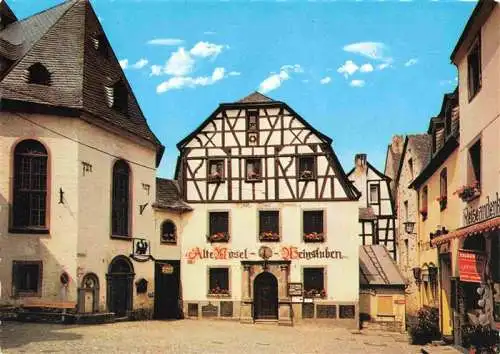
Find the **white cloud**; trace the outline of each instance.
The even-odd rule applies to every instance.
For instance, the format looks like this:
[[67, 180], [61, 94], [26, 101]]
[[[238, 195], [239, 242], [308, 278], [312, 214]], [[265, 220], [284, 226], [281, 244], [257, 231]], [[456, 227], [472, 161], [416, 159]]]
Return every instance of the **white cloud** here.
[[452, 80], [442, 80], [438, 83], [442, 86], [447, 85], [457, 84], [458, 80], [458, 77], [456, 77]]
[[299, 74], [304, 72], [304, 71], [300, 64], [296, 64], [292, 65], [287, 64], [282, 66], [279, 73], [270, 72], [271, 75], [261, 82], [258, 90], [263, 93], [267, 93], [280, 87], [284, 81], [291, 79], [290, 73], [297, 73]]
[[119, 65], [120, 65], [122, 69], [126, 69], [128, 66], [128, 59], [121, 59], [123, 60], [119, 60]]
[[383, 70], [389, 67], [391, 67], [390, 63], [382, 63], [384, 64], [379, 64], [377, 67], [378, 70]]
[[190, 55], [182, 46], [175, 52], [171, 56], [168, 60], [163, 69], [164, 73], [175, 76], [184, 76], [188, 74], [193, 70], [194, 64], [194, 59]]
[[163, 67], [159, 65], [152, 65], [151, 67], [151, 71], [150, 76], [159, 76], [163, 74]]
[[350, 82], [350, 86], [355, 87], [361, 87], [365, 86], [365, 81], [363, 80], [353, 80]]
[[225, 46], [202, 41], [199, 41], [190, 51], [191, 55], [205, 58], [208, 57], [214, 57], [220, 54], [224, 47]]
[[213, 31], [206, 31], [202, 34], [207, 35], [214, 35], [217, 33]]
[[412, 58], [408, 60], [404, 65], [406, 67], [408, 67], [414, 65], [418, 63], [418, 59], [416, 58]]
[[349, 76], [354, 74], [359, 68], [353, 61], [349, 60], [347, 60], [342, 66], [337, 69], [337, 72], [343, 74], [346, 78]]
[[241, 73], [236, 71], [232, 71], [227, 74], [230, 76], [240, 76], [241, 74]]
[[365, 73], [372, 72], [374, 69], [372, 65], [368, 63], [369, 64], [363, 64], [359, 69], [360, 72]]
[[321, 85], [322, 84], [327, 84], [331, 82], [332, 81], [331, 77], [328, 76], [323, 78], [320, 80]]
[[392, 60], [384, 54], [387, 50], [387, 46], [380, 42], [357, 42], [359, 43], [354, 43], [344, 46], [343, 49], [344, 51], [357, 54], [376, 60]]
[[170, 46], [176, 46], [180, 45], [184, 43], [184, 40], [180, 39], [172, 38], [158, 38], [147, 41], [147, 44], [155, 45]]
[[190, 88], [194, 88], [200, 86], [207, 86], [212, 85], [226, 77], [225, 73], [225, 69], [221, 67], [216, 67], [211, 76], [190, 77], [182, 76], [178, 76], [172, 77], [166, 81], [163, 82], [157, 86], [156, 91], [159, 94], [164, 93], [171, 90], [181, 89], [186, 87]]
[[141, 69], [146, 66], [149, 62], [147, 59], [143, 58], [142, 58], [135, 63], [136, 64], [131, 65], [131, 68], [136, 69]]
[[287, 64], [288, 65], [283, 65], [281, 68], [281, 70], [288, 72], [301, 73], [305, 72], [304, 71], [300, 64], [291, 65]]

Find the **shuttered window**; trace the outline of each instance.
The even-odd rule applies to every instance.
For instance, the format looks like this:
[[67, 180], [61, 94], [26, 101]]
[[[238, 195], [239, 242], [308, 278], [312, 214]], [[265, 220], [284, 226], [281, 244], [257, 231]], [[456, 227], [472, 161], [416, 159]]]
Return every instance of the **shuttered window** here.
[[393, 307], [393, 297], [391, 296], [377, 296], [377, 315], [384, 316], [391, 316], [394, 314]]

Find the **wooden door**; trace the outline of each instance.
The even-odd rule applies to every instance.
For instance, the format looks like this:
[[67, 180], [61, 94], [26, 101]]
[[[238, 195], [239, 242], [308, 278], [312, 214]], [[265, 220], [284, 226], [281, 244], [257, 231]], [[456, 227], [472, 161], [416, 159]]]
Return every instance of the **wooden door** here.
[[155, 264], [155, 319], [179, 319], [181, 313], [179, 304], [180, 296], [180, 261], [156, 261]]
[[256, 277], [254, 284], [254, 319], [278, 319], [278, 286], [276, 277], [268, 272], [264, 272]]

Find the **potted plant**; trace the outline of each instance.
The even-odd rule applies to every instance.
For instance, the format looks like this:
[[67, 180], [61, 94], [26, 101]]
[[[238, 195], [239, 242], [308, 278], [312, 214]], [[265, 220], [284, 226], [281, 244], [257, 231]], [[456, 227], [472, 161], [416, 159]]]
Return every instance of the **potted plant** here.
[[300, 176], [301, 179], [312, 179], [313, 177], [313, 172], [310, 170], [304, 169], [306, 170], [301, 171]]
[[263, 241], [279, 241], [279, 237], [280, 238], [278, 233], [271, 231], [264, 231], [260, 233], [260, 240]]
[[440, 209], [442, 210], [446, 208], [447, 204], [447, 196], [440, 196], [436, 198], [436, 201], [438, 201], [440, 205]]
[[229, 239], [229, 234], [226, 232], [216, 232], [212, 234], [207, 236], [207, 240], [210, 242], [227, 242]]
[[259, 173], [255, 171], [250, 171], [249, 173], [248, 171], [247, 178], [249, 180], [259, 180], [260, 178], [260, 173]]
[[473, 181], [471, 184], [462, 186], [455, 191], [454, 194], [457, 194], [459, 198], [461, 198], [463, 202], [468, 202], [476, 198], [480, 195], [480, 186], [478, 181]]
[[308, 242], [323, 242], [324, 240], [324, 234], [322, 233], [315, 232], [311, 232], [309, 233], [305, 233], [303, 236], [304, 240]]

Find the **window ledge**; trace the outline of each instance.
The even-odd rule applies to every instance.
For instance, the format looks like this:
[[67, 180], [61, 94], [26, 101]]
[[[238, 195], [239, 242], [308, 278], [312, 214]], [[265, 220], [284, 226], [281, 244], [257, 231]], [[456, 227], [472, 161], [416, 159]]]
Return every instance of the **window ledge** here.
[[113, 239], [129, 241], [132, 240], [132, 237], [128, 236], [116, 235], [111, 234], [113, 235], [110, 235], [110, 238]]
[[9, 228], [8, 232], [10, 233], [17, 234], [48, 234], [50, 233], [49, 229], [45, 228], [29, 228], [15, 227], [11, 227], [13, 228]]
[[209, 293], [208, 292], [207, 297], [214, 298], [230, 298], [231, 296], [230, 292], [229, 294], [221, 294]]
[[169, 245], [176, 246], [177, 244], [177, 242], [175, 241], [165, 241], [161, 240], [160, 243], [163, 245]]
[[249, 178], [245, 179], [245, 182], [248, 183], [262, 183], [263, 181], [263, 179], [262, 178], [248, 179]]

